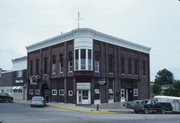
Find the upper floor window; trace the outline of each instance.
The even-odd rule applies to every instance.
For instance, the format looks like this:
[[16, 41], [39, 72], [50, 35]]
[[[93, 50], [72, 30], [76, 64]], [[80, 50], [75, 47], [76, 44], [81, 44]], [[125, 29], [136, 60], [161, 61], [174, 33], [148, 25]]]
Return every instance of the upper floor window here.
[[143, 76], [147, 75], [146, 74], [146, 62], [144, 61], [142, 61], [143, 67]]
[[123, 57], [120, 58], [121, 66], [121, 74], [124, 74], [125, 72], [125, 58]]
[[111, 53], [109, 56], [109, 73], [113, 73], [113, 55]]
[[56, 56], [52, 56], [52, 73], [55, 74], [56, 72]]
[[75, 50], [75, 69], [78, 70], [79, 66], [78, 67], [79, 62], [78, 64], [79, 60], [79, 49]]
[[40, 74], [39, 73], [39, 59], [36, 59], [36, 75]]
[[60, 60], [59, 65], [59, 73], [63, 73], [64, 69], [63, 60], [63, 54], [60, 54], [59, 57], [59, 62]]
[[81, 70], [85, 70], [86, 68], [86, 49], [81, 49]]
[[135, 60], [134, 63], [134, 74], [137, 75], [138, 75], [138, 60]]
[[32, 77], [33, 73], [33, 61], [30, 61], [30, 74]]
[[17, 77], [22, 77], [23, 76], [23, 72], [24, 71], [20, 70], [18, 71], [17, 72]]
[[99, 54], [97, 52], [95, 55], [94, 66], [94, 70], [95, 72], [99, 72]]
[[47, 74], [47, 62], [48, 58], [46, 57], [44, 57], [44, 74]]
[[128, 58], [128, 74], [132, 74], [132, 70], [131, 72], [132, 69], [131, 60], [131, 58]]
[[92, 70], [92, 53], [91, 49], [78, 49], [76, 50], [75, 51], [75, 69], [78, 70]]
[[68, 55], [68, 72], [72, 72], [73, 70], [73, 60], [72, 62], [73, 58], [72, 52], [69, 52]]

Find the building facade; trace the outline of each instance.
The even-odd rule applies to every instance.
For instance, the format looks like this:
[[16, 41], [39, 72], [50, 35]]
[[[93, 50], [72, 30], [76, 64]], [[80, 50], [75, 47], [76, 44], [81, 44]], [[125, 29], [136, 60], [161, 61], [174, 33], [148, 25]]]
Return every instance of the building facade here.
[[13, 79], [12, 84], [13, 88], [12, 86], [13, 94], [13, 98], [19, 100], [26, 100], [27, 98], [27, 56], [22, 56], [24, 57], [20, 57], [18, 58], [12, 59], [12, 67], [13, 65], [12, 73]]
[[149, 92], [150, 76], [150, 48], [137, 44], [118, 38], [87, 28], [80, 28], [71, 31], [26, 47], [27, 51], [28, 67], [27, 71], [28, 81], [28, 99], [30, 99], [35, 95], [40, 95], [44, 96], [47, 101], [56, 102], [61, 102], [79, 104], [86, 104], [109, 103], [125, 101], [129, 101], [139, 99], [146, 99], [150, 96]]

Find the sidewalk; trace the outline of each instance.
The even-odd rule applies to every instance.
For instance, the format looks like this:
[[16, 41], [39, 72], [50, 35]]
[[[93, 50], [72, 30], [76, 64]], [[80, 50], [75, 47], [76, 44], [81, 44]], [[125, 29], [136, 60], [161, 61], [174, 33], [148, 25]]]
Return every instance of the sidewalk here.
[[[103, 107], [99, 106], [99, 110], [98, 112], [95, 106], [89, 106], [91, 105], [85, 106], [78, 106], [74, 104], [62, 103], [50, 102], [46, 104], [48, 105], [47, 106], [55, 108], [63, 109], [68, 110], [80, 112], [87, 113], [95, 113], [110, 114], [125, 113], [132, 113], [133, 111], [132, 109], [128, 109], [124, 107], [125, 108], [121, 107]], [[24, 100], [14, 100], [14, 103], [29, 104], [30, 104], [30, 101]]]

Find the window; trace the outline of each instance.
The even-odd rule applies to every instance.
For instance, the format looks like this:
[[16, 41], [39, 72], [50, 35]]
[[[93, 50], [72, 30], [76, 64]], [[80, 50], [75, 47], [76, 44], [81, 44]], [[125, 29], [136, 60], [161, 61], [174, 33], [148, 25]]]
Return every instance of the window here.
[[82, 99], [88, 99], [88, 90], [83, 90], [82, 97]]
[[81, 70], [85, 70], [86, 68], [86, 50], [85, 49], [81, 49]]
[[111, 53], [109, 56], [109, 73], [113, 73], [113, 55]]
[[108, 85], [108, 94], [109, 92], [108, 96], [109, 100], [113, 100], [114, 99], [113, 88], [113, 80], [109, 80]]
[[146, 74], [146, 62], [144, 61], [142, 61], [143, 67], [143, 76], [147, 75]]
[[138, 89], [134, 89], [133, 94], [134, 92], [134, 96], [138, 96]]
[[59, 89], [59, 94], [60, 96], [64, 96], [64, 89]]
[[121, 89], [121, 97], [124, 98], [125, 98], [125, 89]]
[[52, 89], [52, 93], [53, 97], [55, 95], [57, 95], [57, 90], [56, 89]]
[[59, 68], [59, 73], [63, 73], [64, 69], [63, 62], [63, 54], [60, 54], [59, 59], [60, 57], [59, 61], [60, 59]]
[[23, 72], [24, 71], [20, 70], [18, 71], [17, 72], [17, 77], [22, 77], [23, 76]]
[[95, 94], [94, 92], [94, 98], [95, 100], [99, 100], [100, 98], [100, 89], [99, 91], [100, 85], [96, 82], [94, 85], [94, 90]]
[[30, 76], [34, 75], [33, 74], [33, 61], [30, 61]]
[[124, 74], [125, 72], [125, 58], [123, 57], [120, 58], [121, 64], [121, 74]]
[[73, 63], [72, 58], [73, 60], [72, 52], [69, 52], [68, 57], [68, 61], [69, 59], [68, 64], [68, 72], [72, 72], [73, 70]]
[[131, 58], [128, 58], [128, 74], [132, 74], [131, 68], [132, 70], [131, 65]]
[[73, 91], [71, 90], [68, 91], [68, 96], [73, 96]]
[[44, 74], [47, 74], [47, 57], [44, 57]]
[[32, 95], [33, 95], [34, 92], [33, 89], [29, 89], [29, 94]]
[[100, 94], [100, 93], [99, 89], [95, 89], [95, 94]]
[[36, 95], [40, 95], [40, 89], [35, 89], [35, 93]]
[[78, 64], [79, 58], [79, 50], [77, 50], [79, 49], [75, 50], [75, 69], [78, 70], [79, 68], [78, 69], [79, 65], [78, 67], [79, 62]]
[[134, 63], [134, 74], [137, 75], [138, 75], [138, 60], [135, 60]]
[[39, 59], [36, 59], [36, 75], [39, 75]]
[[52, 74], [55, 74], [56, 72], [56, 56], [53, 56], [52, 59]]
[[97, 52], [95, 55], [94, 68], [95, 72], [99, 72], [99, 56]]
[[88, 70], [91, 70], [91, 65], [92, 67], [91, 62], [92, 61], [91, 58], [92, 60], [91, 56], [92, 58], [91, 54], [91, 50], [89, 48], [88, 50]]
[[17, 91], [18, 93], [22, 93], [22, 89], [18, 89]]

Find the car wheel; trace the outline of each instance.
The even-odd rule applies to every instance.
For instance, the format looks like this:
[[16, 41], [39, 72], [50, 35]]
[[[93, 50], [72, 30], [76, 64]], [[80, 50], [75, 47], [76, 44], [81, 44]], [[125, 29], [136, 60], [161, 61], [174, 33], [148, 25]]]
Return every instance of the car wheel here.
[[149, 114], [149, 109], [146, 108], [144, 111], [145, 114]]
[[135, 110], [134, 109], [134, 113], [139, 113], [139, 111]]
[[165, 114], [165, 109], [161, 109], [161, 114]]

